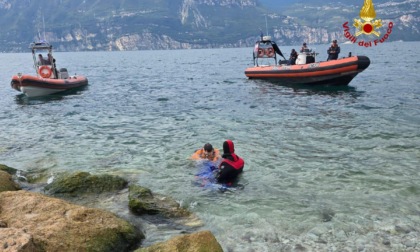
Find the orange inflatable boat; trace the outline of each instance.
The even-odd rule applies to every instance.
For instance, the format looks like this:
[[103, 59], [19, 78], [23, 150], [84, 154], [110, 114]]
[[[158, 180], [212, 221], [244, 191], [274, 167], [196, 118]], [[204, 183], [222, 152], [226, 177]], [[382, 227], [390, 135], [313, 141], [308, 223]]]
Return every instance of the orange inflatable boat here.
[[[281, 61], [277, 65], [277, 60], [276, 53], [283, 56], [275, 43], [268, 38], [264, 37], [265, 39], [257, 42], [254, 49], [254, 66], [245, 69], [245, 75], [250, 79], [259, 79], [272, 80], [282, 84], [287, 84], [332, 85], [348, 85], [355, 76], [366, 69], [370, 64], [369, 58], [365, 56], [351, 56], [328, 61], [318, 62], [314, 61], [317, 53], [311, 51], [299, 54], [295, 65], [288, 64], [288, 61]], [[266, 61], [272, 59], [274, 60], [271, 65], [261, 65], [259, 60], [264, 59]]]
[[[44, 41], [39, 43], [33, 43], [29, 46], [32, 50], [33, 59], [36, 75], [24, 75], [20, 73], [12, 77], [11, 84], [12, 88], [23, 93], [29, 97], [33, 97], [42, 96], [65, 91], [81, 87], [88, 84], [88, 79], [83, 76], [69, 76], [66, 68], [62, 68], [57, 71], [55, 60], [52, 55], [52, 46]], [[48, 57], [44, 59], [42, 52], [46, 53]]]

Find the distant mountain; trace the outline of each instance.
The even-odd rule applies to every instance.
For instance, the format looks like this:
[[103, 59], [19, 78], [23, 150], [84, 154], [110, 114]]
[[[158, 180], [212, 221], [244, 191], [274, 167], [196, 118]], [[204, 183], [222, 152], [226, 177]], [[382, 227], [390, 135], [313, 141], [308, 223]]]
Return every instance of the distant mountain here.
[[[347, 6], [351, 5], [362, 6], [364, 2], [364, 0], [353, 0], [337, 1], [315, 0], [307, 1], [309, 0], [259, 0], [259, 1], [263, 6], [267, 6], [269, 8], [282, 9], [286, 9], [296, 4], [299, 5], [307, 5], [320, 6], [326, 4], [332, 4], [347, 5]], [[391, 2], [387, 0], [373, 0], [373, 5], [380, 4], [387, 2]]]
[[[64, 51], [108, 50], [132, 50], [235, 47], [252, 46], [261, 31], [268, 32], [281, 44], [300, 44], [303, 40], [312, 43], [327, 43], [333, 38], [343, 39], [342, 23], [357, 18], [364, 0], [350, 0], [341, 2], [313, 0], [309, 1], [293, 0], [126, 0], [97, 0], [93, 1], [79, 0], [0, 0], [0, 21], [2, 25], [0, 29], [0, 52], [15, 52], [26, 51], [30, 42], [43, 38], [52, 43], [57, 50]], [[420, 0], [396, 0], [392, 1], [374, 0], [377, 16], [386, 21], [393, 20], [396, 28], [389, 40], [420, 40], [419, 21]]]

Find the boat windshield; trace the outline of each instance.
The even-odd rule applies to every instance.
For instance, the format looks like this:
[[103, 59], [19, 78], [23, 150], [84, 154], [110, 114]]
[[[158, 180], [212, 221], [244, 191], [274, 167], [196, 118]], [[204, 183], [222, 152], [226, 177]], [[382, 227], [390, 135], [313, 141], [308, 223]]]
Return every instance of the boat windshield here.
[[52, 56], [48, 50], [34, 50], [33, 52], [33, 56], [35, 63], [37, 66], [44, 65], [52, 65]]
[[46, 66], [54, 67], [54, 62], [52, 54], [52, 45], [46, 42], [34, 42], [29, 45], [30, 50], [31, 49], [35, 71], [39, 74], [39, 70], [41, 66], [48, 65]]

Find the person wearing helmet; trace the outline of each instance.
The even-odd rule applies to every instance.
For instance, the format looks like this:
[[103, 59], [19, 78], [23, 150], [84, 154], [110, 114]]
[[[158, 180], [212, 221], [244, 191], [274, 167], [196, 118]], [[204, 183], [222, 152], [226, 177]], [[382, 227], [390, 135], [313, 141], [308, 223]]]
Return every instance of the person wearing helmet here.
[[328, 60], [327, 58], [328, 62], [330, 60], [336, 60], [338, 59], [338, 55], [340, 52], [340, 48], [337, 43], [337, 40], [333, 40], [332, 44], [331, 45], [327, 51], [328, 55]]
[[227, 139], [223, 144], [223, 151], [222, 160], [219, 166], [218, 172], [216, 176], [216, 182], [231, 185], [236, 180], [239, 174], [243, 171], [244, 165], [244, 160], [235, 154], [233, 141]]

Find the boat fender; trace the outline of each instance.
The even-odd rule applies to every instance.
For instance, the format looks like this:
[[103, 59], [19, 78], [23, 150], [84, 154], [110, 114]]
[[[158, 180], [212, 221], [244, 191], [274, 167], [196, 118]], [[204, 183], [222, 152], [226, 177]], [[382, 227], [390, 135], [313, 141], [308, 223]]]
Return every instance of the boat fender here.
[[51, 70], [48, 66], [44, 65], [39, 68], [39, 73], [42, 78], [48, 78], [52, 75], [52, 71]]
[[266, 51], [266, 55], [269, 57], [273, 57], [274, 55], [274, 49], [272, 48], [267, 48]]
[[264, 53], [264, 49], [260, 48], [258, 50], [258, 57], [261, 57], [259, 58], [263, 57], [265, 52]]

